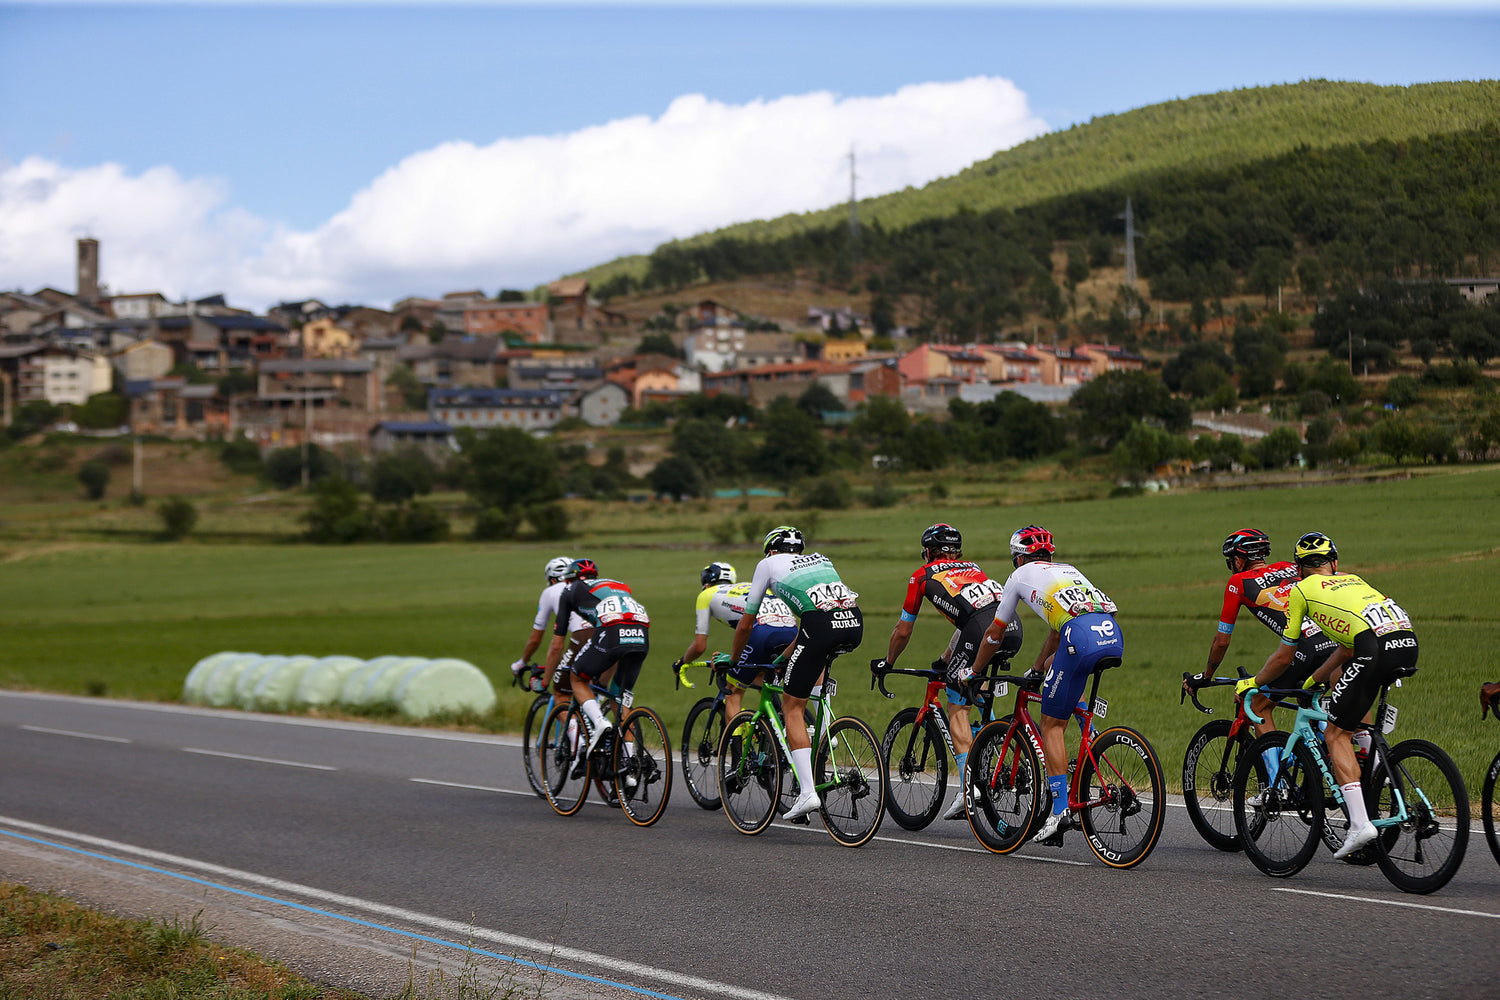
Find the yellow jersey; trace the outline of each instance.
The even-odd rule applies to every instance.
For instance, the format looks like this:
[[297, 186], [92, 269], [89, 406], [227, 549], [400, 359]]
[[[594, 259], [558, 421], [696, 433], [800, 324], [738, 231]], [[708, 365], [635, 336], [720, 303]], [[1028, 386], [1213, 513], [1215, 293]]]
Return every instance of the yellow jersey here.
[[1312, 574], [1293, 585], [1288, 593], [1287, 623], [1281, 639], [1284, 644], [1294, 645], [1301, 639], [1304, 620], [1311, 621], [1327, 636], [1344, 647], [1352, 647], [1355, 638], [1366, 631], [1373, 631], [1376, 636], [1412, 628], [1409, 616], [1393, 601], [1354, 574]]

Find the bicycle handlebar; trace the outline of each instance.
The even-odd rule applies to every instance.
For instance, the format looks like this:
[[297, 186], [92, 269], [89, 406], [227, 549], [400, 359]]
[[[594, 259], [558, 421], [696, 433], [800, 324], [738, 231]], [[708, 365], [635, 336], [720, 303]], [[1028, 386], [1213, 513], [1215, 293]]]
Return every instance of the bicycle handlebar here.
[[1198, 699], [1197, 692], [1204, 687], [1214, 687], [1235, 684], [1240, 680], [1250, 676], [1243, 666], [1237, 667], [1238, 679], [1216, 677], [1204, 678], [1200, 675], [1183, 672], [1183, 678], [1188, 688], [1182, 691], [1179, 702], [1181, 706], [1190, 695], [1195, 708], [1204, 714], [1213, 715], [1214, 709], [1204, 706]]
[[674, 672], [674, 689], [680, 689], [683, 685], [690, 689], [695, 688], [695, 684], [687, 679], [686, 672], [691, 668], [707, 668], [712, 671], [726, 669], [730, 664], [729, 655], [721, 653], [717, 653], [709, 659], [702, 659], [677, 663]]
[[1257, 694], [1263, 695], [1272, 701], [1272, 707], [1284, 707], [1288, 698], [1300, 702], [1313, 699], [1322, 694], [1321, 685], [1313, 688], [1289, 688], [1253, 687], [1246, 690], [1243, 696], [1244, 710], [1248, 719], [1255, 724], [1262, 724], [1265, 720], [1251, 709], [1251, 700]]
[[543, 666], [533, 663], [527, 663], [520, 672], [513, 672], [513, 686], [521, 687], [530, 690], [532, 680], [541, 676], [546, 671]]

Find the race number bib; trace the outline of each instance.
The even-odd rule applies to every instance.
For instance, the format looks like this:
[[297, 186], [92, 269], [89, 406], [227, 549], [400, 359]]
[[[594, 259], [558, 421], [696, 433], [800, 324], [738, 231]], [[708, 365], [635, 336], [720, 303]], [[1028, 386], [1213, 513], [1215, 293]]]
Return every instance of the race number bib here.
[[817, 610], [825, 611], [843, 608], [853, 607], [858, 595], [841, 582], [836, 581], [816, 585], [807, 590], [807, 596]]
[[797, 618], [788, 605], [777, 597], [767, 596], [762, 602], [759, 613], [755, 616], [758, 623], [777, 628], [794, 627], [798, 624]]
[[625, 619], [644, 622], [649, 620], [644, 607], [628, 595], [615, 594], [601, 599], [594, 610], [601, 623], [607, 624], [614, 621]]
[[1076, 585], [1059, 590], [1052, 595], [1052, 599], [1073, 617], [1094, 613], [1114, 614], [1117, 609], [1113, 602], [1100, 592], [1088, 586]]
[[1003, 591], [1003, 582], [996, 580], [990, 579], [969, 584], [960, 591], [959, 597], [973, 608], [977, 609], [989, 606], [999, 599]]
[[1392, 632], [1411, 629], [1411, 623], [1405, 611], [1392, 600], [1371, 603], [1364, 608], [1360, 615], [1370, 626], [1376, 636], [1381, 636]]

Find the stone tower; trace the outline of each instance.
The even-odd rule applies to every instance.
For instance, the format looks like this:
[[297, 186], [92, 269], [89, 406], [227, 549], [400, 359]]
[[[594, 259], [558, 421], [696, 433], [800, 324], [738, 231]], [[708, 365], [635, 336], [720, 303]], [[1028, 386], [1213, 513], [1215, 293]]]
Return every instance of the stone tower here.
[[99, 242], [92, 238], [79, 238], [77, 242], [77, 297], [90, 304], [97, 304], [99, 300]]

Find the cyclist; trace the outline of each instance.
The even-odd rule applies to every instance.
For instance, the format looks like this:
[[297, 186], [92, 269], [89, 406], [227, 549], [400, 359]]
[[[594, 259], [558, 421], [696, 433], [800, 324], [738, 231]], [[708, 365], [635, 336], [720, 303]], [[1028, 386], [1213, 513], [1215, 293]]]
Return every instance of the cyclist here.
[[[519, 677], [541, 644], [548, 624], [556, 617], [559, 597], [564, 588], [563, 575], [573, 560], [569, 557], [559, 556], [548, 561], [543, 569], [547, 585], [541, 593], [532, 631], [525, 645], [522, 656], [510, 665], [513, 675]], [[569, 619], [570, 645], [559, 666], [559, 673], [566, 676], [571, 658], [580, 643], [587, 638], [591, 626], [575, 613]], [[559, 700], [567, 701], [571, 686], [560, 676], [557, 692]]]
[[621, 690], [619, 702], [622, 711], [628, 710], [632, 701], [632, 689], [649, 649], [649, 615], [624, 582], [599, 577], [595, 563], [590, 558], [573, 561], [564, 573], [564, 589], [560, 596], [553, 639], [544, 670], [544, 678], [549, 682], [561, 659], [569, 616], [575, 612], [594, 627], [594, 631], [572, 659], [571, 688], [590, 729], [586, 752], [578, 758], [575, 775], [580, 772], [606, 732], [614, 728], [605, 718], [589, 683], [616, 666], [616, 680]]
[[1067, 762], [1064, 737], [1066, 725], [1082, 695], [1087, 681], [1103, 660], [1123, 658], [1124, 645], [1120, 627], [1113, 617], [1117, 606], [1072, 565], [1053, 561], [1056, 547], [1051, 532], [1031, 524], [1016, 531], [1009, 540], [1014, 570], [1005, 582], [1003, 595], [982, 641], [975, 668], [980, 671], [1003, 645], [1006, 631], [1023, 599], [1051, 628], [1032, 670], [1046, 670], [1041, 693], [1041, 728], [1052, 810], [1032, 842], [1050, 841], [1069, 827]]
[[[725, 699], [725, 719], [732, 719], [740, 710], [744, 689], [758, 684], [761, 673], [774, 657], [794, 641], [797, 630], [797, 619], [788, 606], [778, 598], [768, 596], [762, 602], [741, 657], [725, 674], [730, 687]], [[696, 659], [707, 649], [710, 624], [715, 618], [734, 629], [745, 614], [745, 603], [750, 591], [750, 582], [738, 583], [734, 566], [725, 562], [712, 562], [700, 572], [701, 589], [696, 602], [695, 635], [682, 656], [673, 665], [674, 671], [687, 661]]]
[[1254, 676], [1236, 684], [1236, 693], [1276, 681], [1291, 663], [1306, 620], [1310, 620], [1339, 646], [1308, 680], [1326, 683], [1337, 674], [1330, 696], [1324, 741], [1335, 777], [1342, 787], [1350, 830], [1334, 857], [1342, 859], [1375, 839], [1378, 831], [1369, 818], [1360, 785], [1358, 758], [1352, 740], [1383, 686], [1399, 669], [1416, 667], [1419, 645], [1405, 610], [1357, 576], [1338, 572], [1338, 552], [1331, 538], [1319, 532], [1308, 532], [1296, 541], [1294, 556], [1301, 580], [1289, 590], [1287, 622], [1281, 645]]
[[[893, 667], [909, 642], [924, 596], [956, 629], [940, 661], [946, 674], [949, 727], [957, 764], [957, 794], [942, 818], [955, 819], [964, 817], [965, 768], [972, 738], [964, 679], [971, 675], [980, 644], [1003, 591], [1000, 581], [989, 578], [977, 563], [963, 559], [961, 533], [953, 526], [942, 522], [928, 527], [921, 536], [921, 554], [924, 565], [911, 576], [900, 616], [892, 631], [884, 664]], [[1022, 646], [1020, 622], [1012, 622], [1002, 648], [1011, 656]]]
[[764, 557], [755, 570], [744, 613], [736, 627], [731, 655], [736, 664], [741, 661], [757, 616], [768, 595], [782, 599], [799, 619], [799, 628], [781, 675], [783, 714], [787, 743], [801, 794], [784, 815], [792, 821], [818, 810], [822, 803], [814, 787], [811, 743], [803, 713], [808, 699], [834, 658], [857, 648], [862, 640], [863, 624], [855, 593], [843, 583], [831, 560], [819, 553], [804, 553], [805, 540], [798, 528], [784, 525], [770, 529], [763, 542]]

